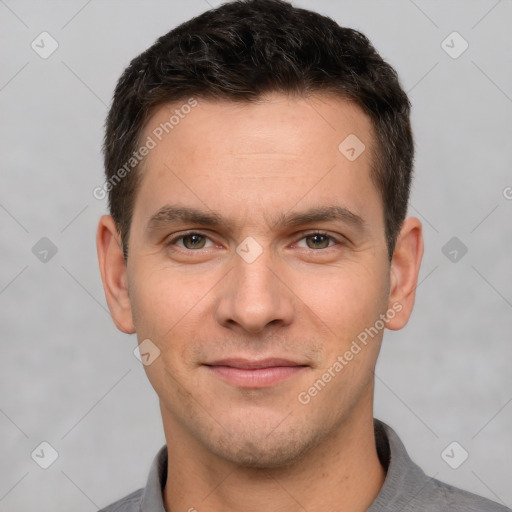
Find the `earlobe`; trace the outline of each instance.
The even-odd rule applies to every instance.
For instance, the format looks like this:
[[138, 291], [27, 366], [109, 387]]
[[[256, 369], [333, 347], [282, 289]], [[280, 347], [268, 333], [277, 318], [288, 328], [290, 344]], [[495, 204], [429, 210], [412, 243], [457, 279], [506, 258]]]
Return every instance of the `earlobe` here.
[[397, 330], [401, 329], [407, 324], [413, 309], [419, 272], [424, 250], [421, 222], [417, 218], [411, 217], [404, 220], [394, 251], [390, 271], [390, 294], [388, 304], [388, 310], [393, 310], [397, 313], [386, 321], [387, 329]]
[[110, 312], [114, 322], [118, 329], [128, 334], [134, 333], [135, 331], [131, 306], [127, 285], [127, 268], [124, 259], [120, 237], [113, 219], [110, 215], [105, 215], [100, 218], [98, 226], [96, 239], [98, 259], [105, 295]]

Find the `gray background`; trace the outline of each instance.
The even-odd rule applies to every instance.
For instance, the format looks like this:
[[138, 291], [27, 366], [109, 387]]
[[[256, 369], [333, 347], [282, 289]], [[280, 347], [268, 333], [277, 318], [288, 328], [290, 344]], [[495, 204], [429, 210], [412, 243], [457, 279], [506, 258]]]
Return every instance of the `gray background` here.
[[[164, 441], [157, 399], [133, 353], [137, 338], [117, 332], [107, 311], [97, 263], [95, 236], [98, 217], [106, 211], [106, 202], [94, 199], [92, 190], [103, 183], [100, 149], [104, 119], [115, 83], [127, 62], [176, 25], [218, 3], [209, 0], [145, 2], [28, 2], [0, 0], [1, 62], [0, 92], [2, 185], [0, 191], [1, 252], [0, 279], [1, 342], [0, 373], [0, 505], [1, 511], [92, 511], [144, 485], [151, 460]], [[512, 199], [511, 151], [512, 119], [512, 2], [508, 1], [298, 1], [293, 3], [330, 15], [341, 24], [362, 30], [398, 72], [413, 104], [413, 121], [417, 150], [415, 180], [409, 213], [423, 220], [426, 247], [414, 313], [407, 327], [401, 332], [387, 332], [377, 369], [376, 416], [390, 424], [401, 436], [412, 458], [431, 476], [512, 506], [512, 345], [511, 341], [512, 315]], [[39, 468], [30, 455], [43, 440], [49, 442], [60, 455], [48, 469]], [[470, 454], [467, 461], [453, 470], [440, 455], [455, 440]], [[30, 47], [42, 31], [48, 31], [60, 47], [45, 60]], [[457, 59], [447, 55], [441, 43], [456, 30], [470, 45]], [[57, 246], [57, 253], [43, 262], [31, 250], [43, 236]], [[457, 261], [451, 261], [441, 250], [454, 235], [458, 240]], [[462, 41], [451, 38], [447, 42], [457, 52]], [[469, 251], [461, 258], [461, 242]], [[463, 453], [457, 448], [452, 459]]]

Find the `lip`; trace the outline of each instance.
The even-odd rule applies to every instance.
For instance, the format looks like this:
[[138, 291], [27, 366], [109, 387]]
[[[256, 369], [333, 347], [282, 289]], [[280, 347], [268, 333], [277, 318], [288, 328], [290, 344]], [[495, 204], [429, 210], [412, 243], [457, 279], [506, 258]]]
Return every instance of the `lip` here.
[[300, 373], [305, 370], [308, 366], [300, 363], [285, 359], [277, 358], [270, 358], [258, 360], [252, 360], [240, 358], [233, 358], [219, 360], [203, 365], [215, 375], [225, 381], [236, 386], [246, 388], [258, 388], [271, 387]]
[[269, 358], [257, 360], [253, 360], [242, 358], [227, 358], [208, 363], [207, 366], [224, 366], [242, 369], [257, 369], [277, 367], [307, 366], [301, 363], [281, 358]]

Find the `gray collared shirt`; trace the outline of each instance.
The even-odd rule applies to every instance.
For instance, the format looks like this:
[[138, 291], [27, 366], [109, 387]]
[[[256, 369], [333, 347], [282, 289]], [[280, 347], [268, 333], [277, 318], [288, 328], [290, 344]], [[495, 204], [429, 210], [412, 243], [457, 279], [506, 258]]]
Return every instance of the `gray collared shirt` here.
[[[387, 425], [379, 420], [374, 420], [377, 449], [380, 460], [387, 472], [384, 484], [379, 493], [367, 512], [449, 512], [512, 512], [510, 509], [479, 496], [446, 484], [428, 476], [411, 460], [397, 434]], [[159, 451], [152, 463], [146, 487], [136, 491], [98, 512], [165, 512], [162, 493], [167, 477], [167, 449], [165, 444]]]

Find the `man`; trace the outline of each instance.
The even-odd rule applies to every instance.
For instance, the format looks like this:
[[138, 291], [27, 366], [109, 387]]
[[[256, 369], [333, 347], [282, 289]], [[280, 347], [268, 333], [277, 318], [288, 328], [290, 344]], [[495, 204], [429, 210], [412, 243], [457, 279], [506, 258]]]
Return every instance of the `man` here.
[[423, 248], [421, 222], [406, 216], [414, 152], [409, 116], [410, 105], [393, 69], [383, 61], [362, 33], [340, 27], [330, 19], [277, 0], [254, 0], [226, 4], [180, 25], [131, 62], [118, 83], [106, 124], [105, 163], [111, 216], [101, 217], [97, 237], [99, 262], [107, 301], [115, 324], [124, 333], [137, 333], [146, 374], [159, 397], [166, 442], [155, 458], [146, 487], [107, 507], [105, 511], [338, 511], [502, 511], [500, 505], [427, 477], [410, 459], [393, 429], [373, 418], [374, 371], [385, 327], [393, 330], [404, 328], [412, 311]]

